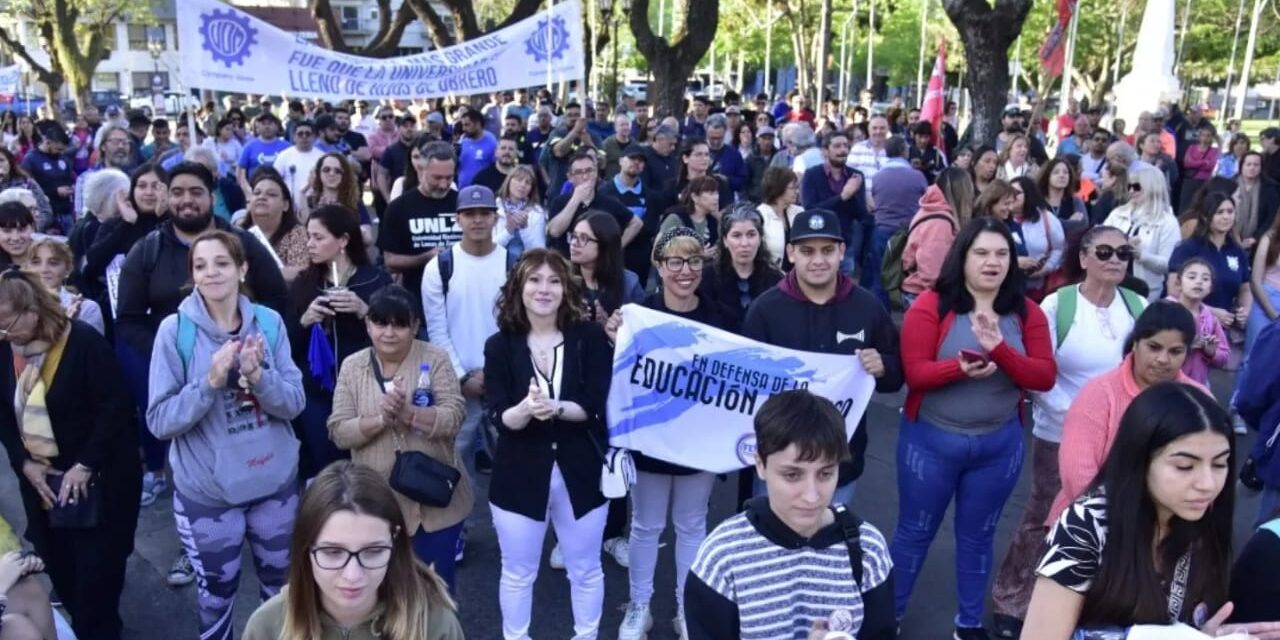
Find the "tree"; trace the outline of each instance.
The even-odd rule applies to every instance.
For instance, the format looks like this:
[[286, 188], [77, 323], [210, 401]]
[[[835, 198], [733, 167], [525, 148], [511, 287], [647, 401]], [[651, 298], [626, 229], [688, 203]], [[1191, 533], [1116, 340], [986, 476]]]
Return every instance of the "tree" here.
[[657, 107], [660, 115], [675, 115], [682, 112], [681, 104], [685, 82], [709, 48], [718, 27], [719, 8], [717, 0], [674, 0], [677, 17], [673, 25], [670, 38], [655, 36], [649, 18], [649, 0], [634, 0], [629, 22], [637, 47], [649, 66], [654, 78], [648, 92], [649, 102]]
[[81, 108], [88, 104], [91, 81], [98, 64], [114, 43], [116, 23], [125, 18], [146, 24], [153, 19], [157, 0], [15, 0], [9, 3], [10, 12], [33, 22], [40, 41], [50, 60], [48, 67], [38, 63], [25, 49], [16, 34], [0, 31], [0, 40], [32, 69], [48, 92], [51, 108], [57, 108], [56, 96], [64, 82], [69, 84], [74, 97]]
[[344, 53], [353, 53], [369, 57], [380, 58], [389, 57], [396, 52], [405, 29], [416, 17], [412, 3], [405, 1], [393, 15], [390, 0], [377, 0], [379, 21], [378, 30], [365, 46], [357, 48], [347, 45], [341, 29], [341, 23], [329, 0], [311, 0], [310, 5], [311, 13], [317, 23], [319, 39], [322, 45], [332, 50]]
[[962, 0], [942, 0], [946, 13], [959, 32], [968, 64], [965, 84], [969, 87], [973, 108], [971, 141], [975, 144], [994, 143], [999, 128], [1001, 111], [1006, 102], [1010, 84], [1008, 49], [1018, 36], [1033, 4], [1031, 0]]

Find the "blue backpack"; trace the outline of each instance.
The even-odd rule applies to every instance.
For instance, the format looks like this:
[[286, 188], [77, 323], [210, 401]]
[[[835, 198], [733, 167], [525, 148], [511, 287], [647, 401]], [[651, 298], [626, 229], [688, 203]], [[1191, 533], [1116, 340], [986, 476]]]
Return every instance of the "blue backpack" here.
[[[177, 312], [178, 324], [176, 340], [178, 352], [182, 362], [184, 374], [188, 368], [193, 355], [197, 333], [197, 325], [187, 316], [180, 311]], [[269, 348], [274, 349], [279, 335], [279, 323], [272, 318], [270, 310], [266, 307], [254, 303], [254, 310], [255, 322], [262, 331]]]

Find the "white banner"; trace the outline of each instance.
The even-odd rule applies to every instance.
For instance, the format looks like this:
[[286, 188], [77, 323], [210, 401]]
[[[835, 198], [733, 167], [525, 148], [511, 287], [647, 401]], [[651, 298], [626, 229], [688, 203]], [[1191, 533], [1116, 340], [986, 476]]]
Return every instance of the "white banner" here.
[[477, 94], [542, 85], [550, 78], [556, 81], [581, 79], [584, 75], [582, 19], [578, 0], [570, 0], [499, 31], [451, 47], [399, 58], [375, 59], [335, 52], [311, 43], [218, 0], [183, 0], [178, 17], [182, 81], [187, 87], [266, 95], [336, 99], [408, 99]]
[[754, 415], [772, 394], [801, 387], [832, 401], [845, 419], [846, 435], [851, 439], [874, 391], [874, 381], [854, 356], [806, 352], [767, 345], [722, 330], [631, 304], [623, 306], [623, 325], [618, 331], [608, 406], [609, 433], [611, 446], [639, 451], [654, 458], [715, 473], [729, 472], [754, 464], [756, 445], [753, 426]]
[[22, 70], [19, 65], [14, 65], [0, 67], [0, 94], [13, 96], [18, 94], [20, 90]]

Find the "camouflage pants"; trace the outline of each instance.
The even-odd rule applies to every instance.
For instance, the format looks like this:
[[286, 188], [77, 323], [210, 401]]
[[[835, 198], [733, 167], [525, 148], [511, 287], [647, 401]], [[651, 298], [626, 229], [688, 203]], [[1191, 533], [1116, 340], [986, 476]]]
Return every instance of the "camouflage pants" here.
[[279, 592], [286, 580], [290, 540], [298, 505], [297, 487], [290, 483], [278, 492], [249, 504], [227, 507], [203, 505], [174, 490], [174, 514], [180, 539], [191, 562], [197, 579], [201, 640], [229, 640], [233, 634], [233, 606], [240, 579], [241, 555], [245, 539], [249, 542], [260, 587], [260, 595], [264, 601]]

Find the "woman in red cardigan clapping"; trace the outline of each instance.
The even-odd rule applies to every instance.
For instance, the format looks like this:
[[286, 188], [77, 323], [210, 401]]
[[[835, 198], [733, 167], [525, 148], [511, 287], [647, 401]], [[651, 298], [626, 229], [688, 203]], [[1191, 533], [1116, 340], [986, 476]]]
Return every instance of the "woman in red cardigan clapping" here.
[[906, 313], [903, 329], [902, 357], [909, 391], [904, 409], [897, 453], [900, 516], [890, 550], [896, 571], [895, 592], [897, 615], [901, 619], [930, 545], [954, 495], [956, 502], [956, 565], [958, 600], [955, 639], [987, 638], [982, 622], [996, 522], [1018, 479], [1023, 457], [1021, 401], [1027, 391], [1047, 391], [1055, 384], [1056, 368], [1046, 317], [1036, 305], [1024, 297], [1021, 270], [1012, 267], [1016, 254], [1013, 237], [1003, 222], [986, 216], [971, 221], [960, 230], [945, 260], [934, 288], [922, 294]]

